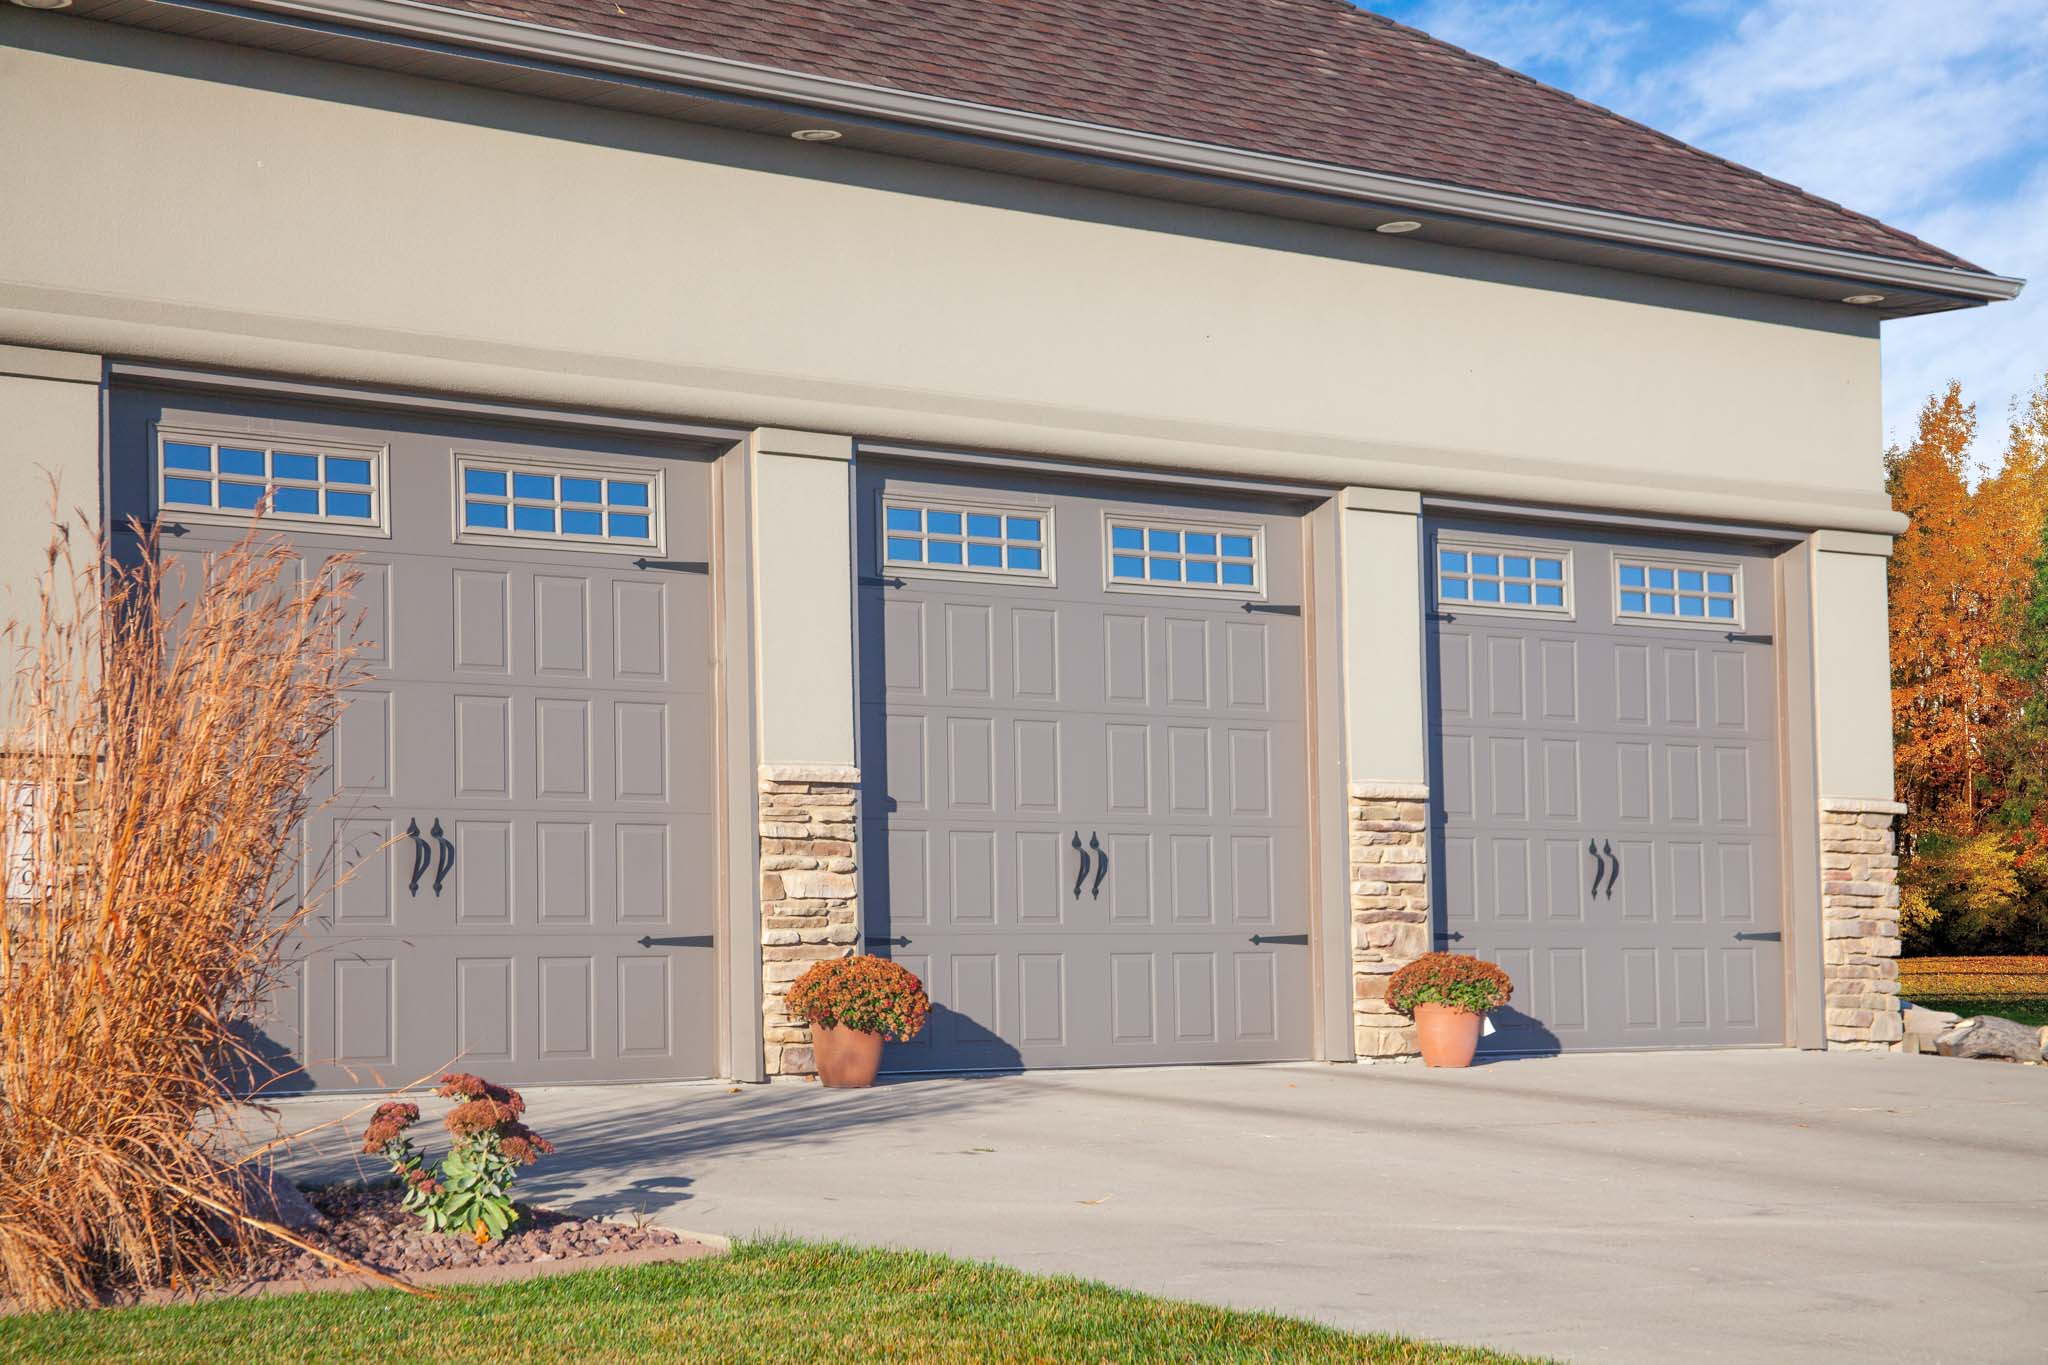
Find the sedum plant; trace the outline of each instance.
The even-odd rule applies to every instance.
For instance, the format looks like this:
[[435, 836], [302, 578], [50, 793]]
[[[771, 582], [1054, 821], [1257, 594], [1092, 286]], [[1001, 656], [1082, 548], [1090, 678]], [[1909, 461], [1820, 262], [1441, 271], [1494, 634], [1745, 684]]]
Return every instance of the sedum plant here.
[[406, 1132], [421, 1118], [418, 1105], [394, 1100], [378, 1107], [365, 1134], [363, 1152], [384, 1156], [405, 1187], [401, 1206], [419, 1216], [431, 1231], [465, 1233], [481, 1244], [503, 1237], [519, 1216], [510, 1193], [519, 1168], [555, 1151], [552, 1145], [521, 1122], [526, 1104], [518, 1092], [463, 1072], [443, 1075], [437, 1096], [461, 1100], [443, 1119], [453, 1144], [432, 1172]]
[[1437, 1003], [1480, 1015], [1507, 1003], [1512, 994], [1512, 984], [1506, 973], [1496, 965], [1468, 955], [1432, 951], [1401, 968], [1389, 980], [1386, 999], [1393, 1008], [1411, 1015], [1417, 1005]]

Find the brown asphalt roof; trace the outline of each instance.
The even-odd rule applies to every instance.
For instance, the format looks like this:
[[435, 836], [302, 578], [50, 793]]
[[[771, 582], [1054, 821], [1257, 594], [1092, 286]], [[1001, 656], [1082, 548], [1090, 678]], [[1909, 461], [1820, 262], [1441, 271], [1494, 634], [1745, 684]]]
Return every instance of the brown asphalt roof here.
[[776, 68], [1257, 152], [1823, 247], [1975, 271], [1971, 263], [1871, 218], [1695, 148], [1343, 0], [435, 0], [439, 6]]

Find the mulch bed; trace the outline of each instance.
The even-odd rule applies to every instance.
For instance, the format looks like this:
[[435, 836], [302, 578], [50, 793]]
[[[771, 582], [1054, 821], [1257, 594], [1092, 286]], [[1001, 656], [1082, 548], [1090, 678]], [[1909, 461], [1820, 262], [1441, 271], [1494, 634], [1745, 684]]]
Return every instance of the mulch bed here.
[[[400, 1207], [401, 1191], [394, 1185], [363, 1186], [350, 1184], [309, 1191], [310, 1201], [327, 1220], [326, 1225], [299, 1231], [308, 1242], [406, 1279], [428, 1271], [569, 1261], [682, 1245], [686, 1239], [666, 1228], [615, 1223], [521, 1205], [519, 1219], [505, 1238], [479, 1247], [472, 1237], [427, 1231], [420, 1218]], [[307, 1252], [273, 1243], [256, 1279], [306, 1281], [335, 1277], [360, 1278]]]

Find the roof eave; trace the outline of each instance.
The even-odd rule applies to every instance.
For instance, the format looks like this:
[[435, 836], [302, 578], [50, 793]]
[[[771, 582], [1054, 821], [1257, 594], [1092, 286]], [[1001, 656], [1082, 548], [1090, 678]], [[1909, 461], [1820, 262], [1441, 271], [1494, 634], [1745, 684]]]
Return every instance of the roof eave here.
[[1352, 201], [1401, 213], [1445, 216], [1491, 225], [1801, 275], [1832, 277], [1847, 285], [1898, 288], [1940, 296], [1962, 306], [2010, 300], [2025, 286], [2020, 278], [1798, 243], [1256, 152], [753, 64], [402, 0], [153, 0], [165, 6], [227, 15], [260, 16], [390, 35], [490, 56], [794, 106], [818, 111], [1193, 175]]

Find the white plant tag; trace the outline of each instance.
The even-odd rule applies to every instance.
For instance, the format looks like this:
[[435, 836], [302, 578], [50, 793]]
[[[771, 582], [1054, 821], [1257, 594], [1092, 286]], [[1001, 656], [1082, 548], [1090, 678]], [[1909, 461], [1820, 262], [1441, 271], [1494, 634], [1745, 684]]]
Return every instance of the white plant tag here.
[[1481, 1031], [1482, 1037], [1491, 1035], [1497, 1031], [1491, 1020], [1490, 1014], [1482, 1015], [1482, 1027]]

